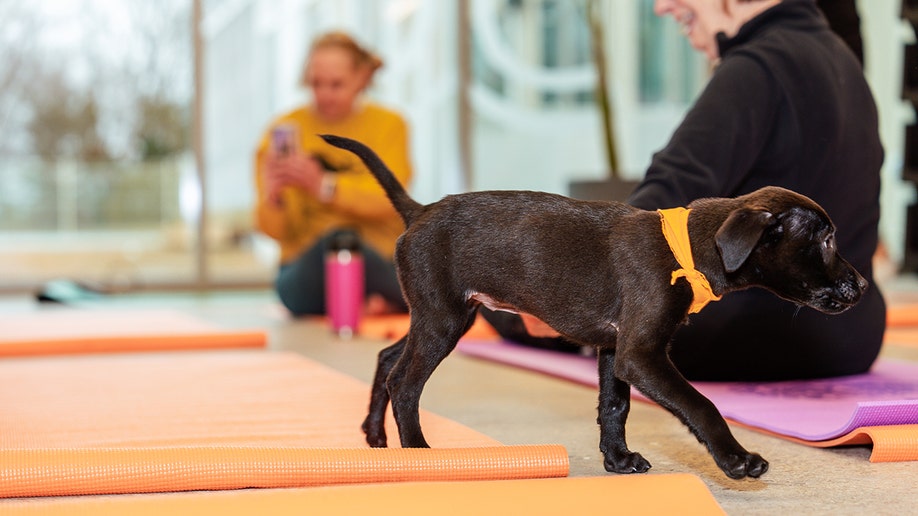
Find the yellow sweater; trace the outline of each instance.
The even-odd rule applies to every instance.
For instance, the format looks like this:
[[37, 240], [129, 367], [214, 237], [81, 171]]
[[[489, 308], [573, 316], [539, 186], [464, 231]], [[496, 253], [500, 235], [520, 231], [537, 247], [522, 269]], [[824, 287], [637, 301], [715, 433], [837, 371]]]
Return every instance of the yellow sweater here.
[[[255, 157], [255, 179], [257, 187], [256, 222], [258, 229], [278, 242], [281, 250], [281, 263], [286, 263], [294, 259], [332, 229], [348, 226], [357, 228], [364, 242], [386, 257], [391, 258], [394, 252], [395, 241], [404, 229], [403, 223], [375, 179], [357, 157], [347, 151], [330, 146], [319, 138], [317, 134], [334, 134], [359, 140], [374, 150], [403, 184], [407, 185], [412, 175], [409, 156], [407, 124], [399, 114], [372, 103], [364, 103], [350, 118], [334, 123], [321, 122], [306, 106], [276, 118], [260, 140]], [[325, 204], [302, 190], [290, 187], [282, 191], [283, 206], [279, 207], [267, 201], [262, 169], [270, 143], [271, 128], [283, 124], [293, 124], [299, 128], [300, 151], [321, 157], [341, 172], [336, 172], [337, 186], [333, 198]]]

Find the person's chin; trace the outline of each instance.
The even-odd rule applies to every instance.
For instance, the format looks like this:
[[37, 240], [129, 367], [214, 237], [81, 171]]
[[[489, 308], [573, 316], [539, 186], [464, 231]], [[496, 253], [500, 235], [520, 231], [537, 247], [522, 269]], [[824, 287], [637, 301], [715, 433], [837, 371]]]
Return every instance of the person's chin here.
[[690, 39], [691, 46], [697, 51], [702, 54], [710, 60], [715, 60], [719, 57], [716, 48], [716, 44], [713, 43], [713, 37], [711, 37], [712, 42], [707, 41], [700, 38], [694, 38]]
[[339, 121], [347, 117], [347, 113], [341, 110], [333, 109], [328, 110], [320, 111], [320, 114], [325, 120], [334, 122]]

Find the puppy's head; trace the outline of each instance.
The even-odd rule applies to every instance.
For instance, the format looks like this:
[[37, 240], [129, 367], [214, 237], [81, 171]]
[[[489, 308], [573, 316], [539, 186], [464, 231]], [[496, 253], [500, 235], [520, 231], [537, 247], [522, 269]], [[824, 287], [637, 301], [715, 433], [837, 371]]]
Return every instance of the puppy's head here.
[[830, 314], [841, 313], [857, 303], [869, 284], [837, 251], [835, 241], [835, 228], [825, 211], [809, 198], [781, 188], [768, 187], [739, 198], [741, 205], [732, 211], [715, 235], [715, 241], [728, 277], [734, 275], [749, 284], [764, 287], [780, 297]]

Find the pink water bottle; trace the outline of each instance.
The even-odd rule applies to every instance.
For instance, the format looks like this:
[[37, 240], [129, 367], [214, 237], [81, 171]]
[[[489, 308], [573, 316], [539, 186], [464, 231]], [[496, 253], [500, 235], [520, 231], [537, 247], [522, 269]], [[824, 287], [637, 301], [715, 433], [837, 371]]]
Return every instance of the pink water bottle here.
[[342, 230], [337, 233], [332, 240], [325, 262], [325, 288], [326, 310], [333, 331], [342, 338], [349, 338], [357, 331], [364, 302], [365, 291], [364, 282], [364, 262], [359, 250], [359, 238], [353, 230]]

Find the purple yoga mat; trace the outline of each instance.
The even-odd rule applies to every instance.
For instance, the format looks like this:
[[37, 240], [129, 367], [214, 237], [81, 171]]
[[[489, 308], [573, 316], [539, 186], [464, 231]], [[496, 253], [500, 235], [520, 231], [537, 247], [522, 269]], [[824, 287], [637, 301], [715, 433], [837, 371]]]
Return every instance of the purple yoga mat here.
[[[714, 403], [726, 418], [753, 427], [809, 441], [821, 441], [840, 437], [860, 427], [911, 424], [918, 424], [918, 364], [879, 359], [869, 373], [832, 379], [774, 382], [693, 382], [694, 386]], [[504, 342], [462, 340], [458, 348], [463, 354], [535, 371], [594, 387], [599, 384], [595, 358], [541, 350]]]

